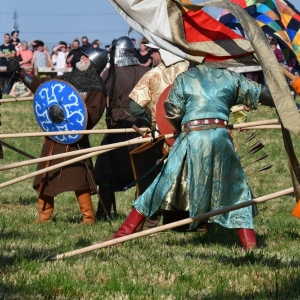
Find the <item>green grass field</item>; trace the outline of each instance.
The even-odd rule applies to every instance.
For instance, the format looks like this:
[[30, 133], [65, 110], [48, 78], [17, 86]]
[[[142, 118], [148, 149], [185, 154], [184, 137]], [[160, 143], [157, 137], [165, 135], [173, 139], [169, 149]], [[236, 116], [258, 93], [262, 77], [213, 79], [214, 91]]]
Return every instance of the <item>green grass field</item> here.
[[[290, 214], [296, 202], [294, 196], [290, 195], [269, 201], [258, 206], [260, 214], [255, 218], [255, 227], [257, 235], [257, 249], [247, 252], [241, 249], [236, 230], [228, 230], [215, 225], [207, 236], [197, 232], [180, 232], [168, 231], [128, 242], [119, 248], [113, 247], [95, 251], [78, 256], [54, 262], [45, 261], [47, 257], [88, 246], [106, 239], [112, 236], [112, 232], [118, 228], [131, 208], [135, 190], [117, 193], [117, 207], [119, 215], [111, 223], [100, 221], [92, 226], [79, 226], [81, 216], [74, 193], [65, 193], [58, 196], [55, 202], [55, 222], [45, 225], [36, 225], [32, 224], [37, 217], [37, 194], [32, 188], [32, 178], [1, 189], [0, 206], [0, 299], [195, 299], [300, 299], [300, 273], [299, 220]], [[260, 139], [268, 141], [265, 148], [246, 160], [245, 165], [264, 153], [270, 153], [268, 158], [247, 168], [247, 174], [251, 173], [269, 163], [274, 165], [270, 170], [257, 173], [248, 177], [250, 185], [256, 197], [292, 187], [280, 130], [261, 130], [255, 141]], [[10, 133], [40, 131], [35, 121], [31, 102], [1, 104], [2, 121], [1, 133]], [[39, 156], [43, 138], [20, 138], [3, 140], [35, 156]], [[35, 171], [35, 165], [0, 172], [0, 183]], [[277, 118], [274, 109], [260, 107], [257, 111], [249, 112], [249, 121]], [[22, 161], [27, 159], [9, 149], [4, 149], [4, 159], [0, 161], [0, 165]], [[240, 133], [233, 132], [239, 146], [253, 131]], [[101, 140], [100, 135], [91, 135], [90, 139], [92, 146], [98, 146]], [[300, 144], [294, 135], [295, 148], [299, 158]], [[101, 120], [96, 129], [105, 128], [104, 121]], [[93, 196], [94, 209], [97, 204], [97, 197]], [[247, 149], [252, 143], [247, 146], [241, 146], [241, 152]]]

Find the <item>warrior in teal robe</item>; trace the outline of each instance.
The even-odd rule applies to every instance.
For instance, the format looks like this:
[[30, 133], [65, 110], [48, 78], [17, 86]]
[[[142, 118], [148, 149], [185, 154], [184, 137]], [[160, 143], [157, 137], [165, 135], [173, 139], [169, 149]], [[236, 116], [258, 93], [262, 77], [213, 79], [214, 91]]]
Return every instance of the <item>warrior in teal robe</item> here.
[[[192, 131], [187, 127], [177, 138], [169, 154], [168, 159], [162, 170], [151, 185], [134, 203], [134, 207], [143, 215], [149, 217], [159, 209], [168, 210], [188, 210], [191, 217], [214, 210], [234, 205], [251, 199], [251, 192], [240, 161], [232, 143], [228, 128], [218, 128], [206, 130]], [[258, 104], [261, 91], [261, 85], [247, 79], [241, 75], [225, 70], [202, 66], [198, 66], [179, 75], [175, 81], [166, 101], [172, 104], [183, 112], [182, 125], [194, 120], [214, 119], [228, 122], [231, 106], [238, 104], [243, 104], [252, 109], [256, 109]], [[208, 222], [214, 222], [228, 228], [253, 228], [252, 208], [250, 206], [210, 218]]]
[[[161, 171], [145, 192], [134, 202], [132, 210], [113, 238], [117, 238], [133, 233], [146, 217], [151, 217], [157, 210], [181, 210], [188, 211], [191, 217], [215, 210], [241, 203], [251, 199], [251, 192], [239, 158], [235, 150], [227, 127], [230, 109], [234, 105], [242, 104], [247, 109], [256, 109], [259, 103], [270, 106], [275, 106], [268, 88], [247, 79], [243, 76], [227, 70], [218, 69], [200, 65], [178, 75], [173, 85], [165, 104], [166, 116], [179, 134]], [[250, 206], [212, 217], [206, 221], [217, 223], [228, 228], [237, 228], [240, 240], [245, 250], [256, 246], [256, 240], [253, 225], [252, 207]], [[195, 222], [190, 228], [197, 226]]]

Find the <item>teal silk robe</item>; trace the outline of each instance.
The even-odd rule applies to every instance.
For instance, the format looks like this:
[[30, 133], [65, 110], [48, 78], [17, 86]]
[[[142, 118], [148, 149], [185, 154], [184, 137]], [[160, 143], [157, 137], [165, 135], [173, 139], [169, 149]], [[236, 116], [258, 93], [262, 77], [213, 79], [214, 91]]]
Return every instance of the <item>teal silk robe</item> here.
[[[154, 214], [158, 209], [173, 210], [187, 210], [192, 217], [214, 210], [234, 205], [251, 199], [251, 193], [241, 163], [232, 143], [229, 132], [226, 128], [217, 128], [186, 133], [182, 132], [176, 140], [169, 154], [168, 159], [160, 173], [146, 191], [134, 202], [134, 206], [139, 212], [148, 217]], [[260, 85], [247, 79], [241, 75], [225, 70], [199, 65], [179, 75], [175, 81], [168, 97], [167, 101], [182, 109], [184, 114], [181, 124], [184, 124], [192, 120], [210, 118], [222, 119], [228, 121], [231, 106], [238, 104], [244, 104], [253, 109], [257, 108], [261, 87]], [[210, 218], [207, 222], [215, 222], [227, 228], [253, 228], [252, 206], [243, 208]], [[198, 224], [192, 224], [191, 229]]]

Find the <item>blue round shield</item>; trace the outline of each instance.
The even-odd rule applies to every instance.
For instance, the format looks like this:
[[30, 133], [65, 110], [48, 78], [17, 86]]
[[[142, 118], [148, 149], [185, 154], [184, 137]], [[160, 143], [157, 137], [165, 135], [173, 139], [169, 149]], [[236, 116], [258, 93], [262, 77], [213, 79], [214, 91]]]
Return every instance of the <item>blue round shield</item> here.
[[[63, 131], [72, 131], [85, 130], [88, 120], [88, 116], [84, 101], [82, 99], [78, 91], [70, 84], [64, 81], [58, 80], [50, 80], [40, 85], [35, 93], [33, 101], [34, 111], [35, 117], [39, 126], [40, 126], [42, 130], [46, 132]], [[65, 135], [50, 136], [50, 138], [59, 143], [66, 144], [72, 144], [78, 142], [84, 135], [74, 134], [75, 135], [67, 134]]]

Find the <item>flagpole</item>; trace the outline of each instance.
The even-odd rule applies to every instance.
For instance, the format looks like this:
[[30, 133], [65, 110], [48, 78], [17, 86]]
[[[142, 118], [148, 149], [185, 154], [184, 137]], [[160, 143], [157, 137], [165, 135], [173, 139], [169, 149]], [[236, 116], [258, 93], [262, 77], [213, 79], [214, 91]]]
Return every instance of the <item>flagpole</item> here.
[[247, 201], [227, 207], [218, 209], [213, 211], [196, 216], [191, 218], [187, 218], [183, 220], [171, 223], [140, 232], [128, 235], [115, 239], [110, 240], [87, 247], [64, 253], [53, 256], [48, 259], [50, 261], [54, 261], [69, 257], [72, 257], [81, 254], [122, 243], [127, 241], [146, 236], [174, 228], [192, 223], [192, 222], [205, 220], [214, 216], [226, 213], [230, 211], [236, 210], [242, 208], [255, 204], [260, 203], [280, 197], [294, 192], [294, 188], [290, 188], [283, 190], [263, 196], [255, 198], [251, 200]]

